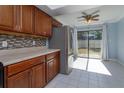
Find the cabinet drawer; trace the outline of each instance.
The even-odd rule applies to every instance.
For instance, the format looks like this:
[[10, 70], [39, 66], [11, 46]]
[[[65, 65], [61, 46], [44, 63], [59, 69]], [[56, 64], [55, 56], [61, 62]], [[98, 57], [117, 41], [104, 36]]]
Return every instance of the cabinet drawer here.
[[47, 61], [51, 59], [55, 58], [56, 54], [57, 53], [53, 53], [46, 55], [46, 57]]
[[12, 65], [10, 65], [5, 68], [7, 68], [8, 76], [7, 74], [8, 77], [12, 75], [25, 70], [31, 67], [41, 63], [45, 62], [45, 56], [41, 56], [43, 57], [38, 57], [27, 60], [23, 61], [20, 62]]

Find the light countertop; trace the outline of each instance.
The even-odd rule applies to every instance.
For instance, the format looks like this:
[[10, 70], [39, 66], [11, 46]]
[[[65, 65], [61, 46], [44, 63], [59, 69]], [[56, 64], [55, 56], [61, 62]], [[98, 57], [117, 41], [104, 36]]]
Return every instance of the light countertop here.
[[4, 66], [6, 66], [12, 64], [17, 63], [21, 61], [33, 58], [44, 55], [54, 52], [60, 51], [60, 49], [50, 49], [39, 47], [32, 47], [30, 48], [22, 48], [18, 49], [4, 50], [0, 50], [0, 62], [2, 62]]

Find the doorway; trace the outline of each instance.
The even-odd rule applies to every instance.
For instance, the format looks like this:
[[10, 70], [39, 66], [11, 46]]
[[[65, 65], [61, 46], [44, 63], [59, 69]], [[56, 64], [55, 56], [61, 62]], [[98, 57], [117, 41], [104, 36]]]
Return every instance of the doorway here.
[[78, 31], [78, 35], [77, 33], [78, 37], [78, 55], [79, 57], [88, 58], [93, 58], [100, 59], [101, 57], [101, 46], [102, 34], [102, 30], [92, 30], [88, 31]]

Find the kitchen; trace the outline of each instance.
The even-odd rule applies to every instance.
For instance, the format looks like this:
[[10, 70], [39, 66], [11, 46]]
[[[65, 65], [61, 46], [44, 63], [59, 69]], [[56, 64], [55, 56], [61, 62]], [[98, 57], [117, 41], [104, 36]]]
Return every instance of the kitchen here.
[[[53, 18], [49, 15], [35, 6], [31, 5], [6, 5], [2, 6], [1, 4], [0, 9], [0, 87], [9, 88], [39, 88], [44, 87], [59, 73], [69, 74], [72, 70], [71, 66], [72, 66], [73, 57], [72, 48], [72, 35], [73, 29], [67, 26], [63, 27], [62, 23], [61, 23]], [[57, 46], [57, 42], [61, 42], [56, 40], [57, 35], [55, 34], [64, 34], [61, 36], [65, 36], [64, 41], [60, 44], [58, 44], [62, 46]], [[66, 40], [68, 42], [63, 42]], [[68, 32], [70, 33], [65, 33]]]
[[122, 5], [117, 6], [115, 5], [0, 5], [0, 88], [4, 89], [7, 88], [123, 88], [124, 86], [124, 71], [123, 46], [124, 16], [123, 10], [124, 6]]

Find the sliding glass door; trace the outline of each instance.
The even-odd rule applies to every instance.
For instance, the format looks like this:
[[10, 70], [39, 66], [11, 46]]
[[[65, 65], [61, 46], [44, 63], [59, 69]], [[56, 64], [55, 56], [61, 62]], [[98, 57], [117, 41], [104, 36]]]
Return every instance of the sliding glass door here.
[[88, 55], [88, 34], [89, 33], [85, 32], [80, 31], [79, 33], [78, 31], [78, 56], [82, 57], [86, 57], [87, 59]]
[[78, 56], [80, 57], [95, 58], [99, 58], [100, 60], [101, 56], [101, 46], [102, 34], [102, 30], [98, 30], [94, 31], [79, 31], [78, 34]]
[[101, 45], [102, 35], [102, 31], [98, 30], [99, 31], [89, 31], [89, 58], [101, 58]]

